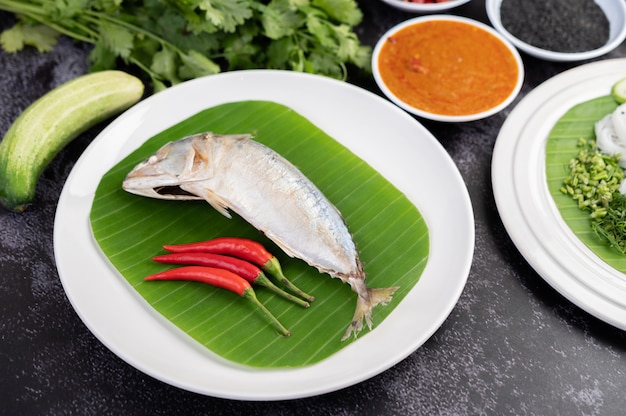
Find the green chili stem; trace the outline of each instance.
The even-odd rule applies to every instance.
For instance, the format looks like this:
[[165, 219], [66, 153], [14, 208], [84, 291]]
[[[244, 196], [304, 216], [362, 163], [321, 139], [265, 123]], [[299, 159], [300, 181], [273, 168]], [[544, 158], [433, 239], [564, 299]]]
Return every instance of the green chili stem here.
[[253, 303], [259, 308], [282, 335], [286, 337], [290, 336], [290, 333], [278, 320], [257, 298], [252, 288], [247, 288], [241, 296], [247, 299]]
[[286, 278], [282, 270], [280, 263], [276, 257], [271, 257], [262, 267], [263, 270], [271, 274], [277, 278], [284, 286], [301, 297], [309, 301], [314, 301], [314, 296], [308, 294], [303, 291], [296, 286]]

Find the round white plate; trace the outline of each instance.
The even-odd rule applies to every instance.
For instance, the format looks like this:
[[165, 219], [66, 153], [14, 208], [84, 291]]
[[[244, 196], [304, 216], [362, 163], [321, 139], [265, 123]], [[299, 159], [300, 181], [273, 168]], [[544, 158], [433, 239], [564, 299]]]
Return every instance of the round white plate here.
[[[80, 317], [100, 341], [129, 364], [161, 381], [198, 393], [224, 398], [248, 400], [273, 400], [299, 398], [325, 393], [352, 385], [380, 373], [411, 354], [435, 332], [453, 309], [465, 285], [471, 264], [474, 246], [474, 221], [469, 195], [458, 170], [438, 141], [421, 125], [403, 111], [380, 97], [347, 83], [318, 76], [282, 71], [256, 70], [223, 73], [183, 83], [144, 100], [113, 121], [90, 145], [75, 165], [61, 194], [55, 221], [54, 242], [57, 267], [67, 296]], [[419, 282], [382, 324], [333, 356], [317, 364], [302, 368], [265, 370], [249, 368], [225, 361], [188, 337], [150, 307], [109, 263], [93, 238], [89, 223], [89, 214], [97, 185], [105, 172], [153, 135], [201, 110], [224, 103], [243, 100], [269, 100], [289, 106], [345, 145], [402, 190], [421, 212], [428, 225], [431, 239], [430, 258]]]
[[543, 83], [527, 95], [513, 110], [502, 127], [495, 145], [492, 163], [492, 180], [496, 203], [504, 225], [516, 246], [531, 265], [550, 285], [575, 304], [600, 319], [621, 329], [626, 329], [626, 276], [604, 262], [582, 243], [565, 223], [548, 191], [545, 169], [545, 147], [548, 134], [561, 116], [575, 105], [588, 100], [609, 94], [614, 83], [625, 76], [626, 59], [616, 59], [587, 64], [562, 73]]

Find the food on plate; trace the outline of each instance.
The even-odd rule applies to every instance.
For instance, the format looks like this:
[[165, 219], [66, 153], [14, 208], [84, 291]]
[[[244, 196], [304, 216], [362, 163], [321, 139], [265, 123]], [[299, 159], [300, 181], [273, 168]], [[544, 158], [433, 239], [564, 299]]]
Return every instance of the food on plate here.
[[401, 29], [387, 38], [380, 50], [378, 65], [381, 79], [387, 88], [403, 102], [419, 110], [435, 114], [453, 116], [477, 114], [489, 110], [505, 101], [515, 89], [518, 80], [519, 70], [515, 57], [506, 45], [494, 35], [488, 31], [466, 22], [454, 20], [438, 19], [417, 22]]
[[[577, 202], [578, 208], [589, 213], [592, 229], [598, 237], [623, 254], [626, 254], [626, 181], [624, 181], [626, 164], [626, 104], [621, 104], [614, 110], [597, 121], [594, 126], [595, 140], [578, 139], [579, 153], [570, 161], [568, 175], [564, 180], [561, 192], [570, 196]], [[612, 87], [613, 92], [616, 85], [624, 81], [620, 81]]]
[[237, 274], [251, 283], [266, 287], [283, 297], [304, 307], [310, 307], [309, 303], [286, 292], [272, 283], [262, 270], [255, 265], [247, 261], [236, 257], [208, 252], [183, 251], [170, 253], [153, 257], [154, 261], [162, 263], [185, 265], [195, 265], [222, 268]]
[[575, 200], [579, 209], [589, 213], [589, 218], [591, 222], [591, 227], [598, 236], [620, 251], [626, 250], [626, 246], [619, 241], [626, 239], [626, 228], [615, 227], [614, 219], [622, 217], [626, 214], [623, 210], [625, 197], [619, 191], [620, 185], [624, 177], [624, 173], [618, 162], [620, 156], [603, 154], [598, 148], [594, 142], [581, 139], [578, 144], [580, 149], [578, 155], [570, 161], [568, 175], [564, 181], [561, 191]]
[[29, 106], [13, 123], [0, 143], [0, 202], [4, 207], [17, 212], [24, 211], [33, 201], [38, 180], [44, 169], [60, 150], [80, 134], [95, 125], [126, 109], [137, 102], [142, 96], [145, 87], [139, 79], [129, 74], [119, 71], [102, 71], [81, 76], [63, 84], [43, 96]]
[[123, 188], [128, 192], [154, 198], [180, 200], [205, 200], [221, 213], [230, 218], [230, 209], [263, 233], [290, 256], [304, 260], [308, 264], [348, 284], [358, 296], [355, 314], [342, 339], [346, 339], [352, 334], [356, 335], [363, 329], [363, 320], [371, 328], [371, 311], [376, 305], [389, 302], [397, 287], [374, 289], [367, 287], [365, 274], [352, 237], [340, 212], [305, 175], [287, 160], [266, 146], [253, 140], [251, 135], [219, 135], [211, 133], [200, 133], [167, 144], [131, 171], [123, 182]]
[[232, 272], [224, 269], [204, 266], [183, 266], [185, 267], [175, 268], [148, 276], [145, 280], [153, 281], [154, 280], [169, 281], [174, 280], [193, 281], [207, 284], [228, 290], [246, 299], [251, 302], [261, 310], [267, 318], [283, 336], [290, 336], [290, 333], [257, 298], [254, 291], [247, 280]]
[[626, 168], [626, 104], [622, 104], [615, 109], [612, 113], [608, 114], [595, 124], [596, 143], [600, 151], [605, 154], [619, 156], [619, 163], [622, 168]]

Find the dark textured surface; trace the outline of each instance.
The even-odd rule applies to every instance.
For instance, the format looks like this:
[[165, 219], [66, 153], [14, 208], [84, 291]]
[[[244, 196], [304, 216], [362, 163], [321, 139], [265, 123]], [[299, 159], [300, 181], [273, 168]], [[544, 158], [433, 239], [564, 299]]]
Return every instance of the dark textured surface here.
[[[60, 191], [77, 158], [101, 128], [93, 128], [61, 152], [42, 176], [34, 206], [22, 215], [0, 210], [0, 414], [13, 415], [115, 414], [134, 415], [248, 414], [271, 415], [366, 415], [451, 414], [622, 415], [626, 406], [626, 334], [594, 318], [560, 296], [532, 270], [514, 246], [500, 222], [494, 201], [490, 178], [491, 156], [497, 133], [512, 107], [486, 120], [460, 124], [422, 123], [440, 140], [458, 166], [472, 198], [476, 224], [476, 252], [467, 285], [456, 307], [440, 329], [419, 349], [391, 369], [360, 384], [323, 396], [283, 402], [240, 402], [207, 397], [175, 388], [145, 375], [114, 355], [89, 332], [72, 308], [65, 295], [55, 267], [52, 240], [54, 215]], [[53, 87], [85, 72], [87, 47], [63, 38], [53, 52], [42, 55], [31, 49], [11, 56], [0, 51], [0, 134], [4, 134], [10, 123], [29, 103]], [[358, 32], [365, 43], [372, 44], [391, 26], [414, 15], [397, 11], [378, 1], [360, 1], [366, 20]], [[555, 74], [579, 64], [552, 64], [524, 56], [527, 75], [521, 96]], [[474, 1], [452, 12], [486, 21], [483, 1]], [[351, 78], [356, 83], [379, 93], [370, 77]], [[602, 59], [626, 56], [625, 45]], [[10, 16], [0, 13], [0, 27], [10, 25]]]

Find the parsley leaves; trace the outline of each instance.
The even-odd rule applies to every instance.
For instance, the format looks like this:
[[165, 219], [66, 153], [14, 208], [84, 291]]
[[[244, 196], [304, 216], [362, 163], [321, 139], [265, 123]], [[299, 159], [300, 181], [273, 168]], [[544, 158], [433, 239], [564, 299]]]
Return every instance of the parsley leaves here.
[[0, 45], [6, 52], [16, 52], [27, 46], [32, 46], [43, 52], [52, 50], [60, 34], [95, 45], [89, 56], [92, 70], [110, 69], [123, 65], [136, 65], [150, 78], [156, 91], [189, 79], [231, 69], [270, 68], [310, 72], [344, 80], [347, 75], [347, 63], [369, 72], [370, 48], [361, 44], [353, 29], [363, 18], [355, 0], [55, 0], [0, 0], [0, 9], [14, 13], [18, 18], [18, 23], [0, 34]]

